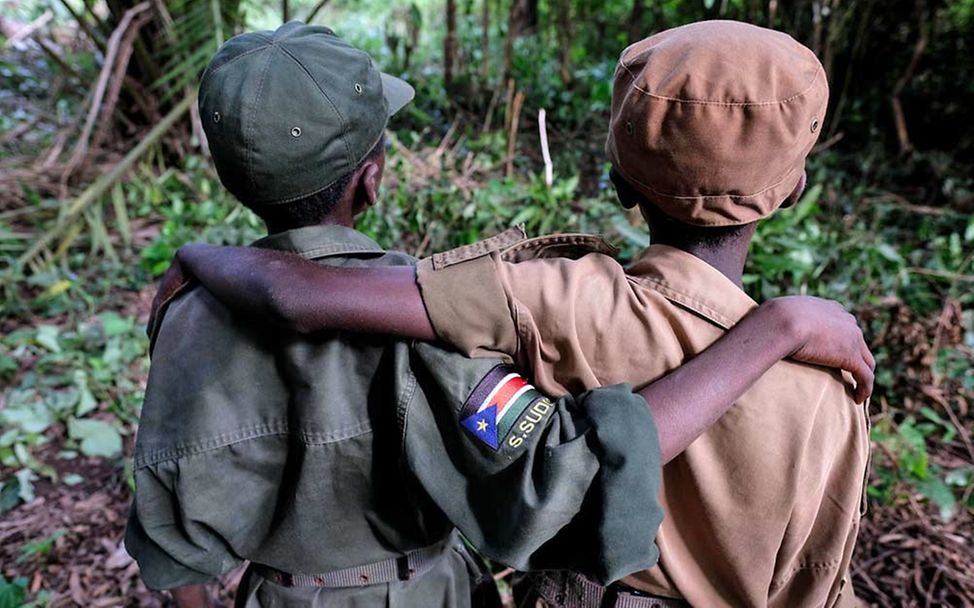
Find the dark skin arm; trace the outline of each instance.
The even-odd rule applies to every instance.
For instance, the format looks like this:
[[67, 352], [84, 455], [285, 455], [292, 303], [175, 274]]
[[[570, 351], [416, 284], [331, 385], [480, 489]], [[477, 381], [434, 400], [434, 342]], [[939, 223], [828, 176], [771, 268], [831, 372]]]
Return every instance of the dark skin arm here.
[[210, 608], [212, 605], [208, 592], [205, 585], [200, 584], [181, 587], [171, 590], [172, 597], [177, 608]]
[[[429, 341], [438, 339], [427, 315], [416, 281], [415, 269], [410, 266], [344, 269], [317, 265], [295, 255], [270, 250], [192, 245], [183, 247], [165, 278], [153, 306], [154, 318], [186, 277], [195, 277], [217, 298], [241, 313], [270, 319], [275, 323], [303, 333], [327, 329], [386, 334]], [[856, 380], [855, 399], [861, 403], [872, 393], [874, 361], [854, 317], [830, 300], [796, 296], [770, 300], [751, 313], [709, 348], [673, 372], [640, 390], [656, 420], [664, 462], [670, 461], [726, 412], [733, 403], [774, 364], [788, 356], [802, 362], [848, 370]]]

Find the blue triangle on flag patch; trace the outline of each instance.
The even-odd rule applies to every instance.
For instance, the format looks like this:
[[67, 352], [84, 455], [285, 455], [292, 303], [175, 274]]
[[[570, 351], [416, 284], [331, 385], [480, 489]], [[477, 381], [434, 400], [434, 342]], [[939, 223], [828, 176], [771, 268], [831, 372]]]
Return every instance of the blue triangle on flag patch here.
[[461, 421], [462, 425], [478, 439], [493, 449], [498, 449], [498, 441], [496, 421], [496, 405], [492, 405]]

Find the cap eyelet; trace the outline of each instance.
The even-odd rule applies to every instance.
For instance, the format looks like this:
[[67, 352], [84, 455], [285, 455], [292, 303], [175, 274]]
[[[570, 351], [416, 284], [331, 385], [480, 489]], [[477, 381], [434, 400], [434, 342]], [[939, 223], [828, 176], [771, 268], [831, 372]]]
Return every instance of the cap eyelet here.
[[634, 133], [634, 127], [632, 123], [630, 122], [626, 122], [625, 127], [625, 128], [627, 135], [632, 136]]
[[221, 112], [215, 111], [212, 118], [214, 123], [218, 123], [220, 122], [222, 117], [220, 113]]
[[811, 123], [810, 128], [811, 132], [813, 133], [817, 132], [817, 131], [819, 127], [819, 123], [818, 119], [813, 119]]
[[354, 87], [355, 91], [358, 95], [362, 95], [363, 93], [363, 88], [361, 84], [359, 83], [355, 83]]
[[291, 136], [297, 138], [301, 136], [302, 132], [301, 128], [296, 126], [291, 128], [290, 132]]

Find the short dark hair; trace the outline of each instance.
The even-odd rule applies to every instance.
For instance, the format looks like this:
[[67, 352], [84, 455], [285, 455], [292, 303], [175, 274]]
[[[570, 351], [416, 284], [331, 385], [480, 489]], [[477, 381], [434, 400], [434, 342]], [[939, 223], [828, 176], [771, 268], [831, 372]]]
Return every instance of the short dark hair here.
[[702, 247], [708, 249], [719, 249], [728, 241], [738, 239], [747, 228], [749, 224], [728, 226], [708, 226], [704, 227], [688, 224], [670, 217], [649, 202], [642, 202], [641, 206], [650, 224], [651, 234], [665, 235], [668, 242], [683, 248], [693, 248]]
[[319, 224], [323, 218], [332, 212], [345, 193], [350, 183], [352, 177], [365, 163], [376, 159], [384, 148], [384, 138], [380, 138], [378, 142], [352, 171], [338, 178], [324, 189], [297, 200], [291, 202], [267, 206], [254, 211], [268, 224], [296, 228]]

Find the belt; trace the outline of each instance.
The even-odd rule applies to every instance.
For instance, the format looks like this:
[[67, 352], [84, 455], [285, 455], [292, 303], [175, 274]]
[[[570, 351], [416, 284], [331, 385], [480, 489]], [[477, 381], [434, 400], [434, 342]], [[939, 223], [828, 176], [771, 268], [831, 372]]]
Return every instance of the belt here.
[[689, 604], [681, 599], [667, 598], [653, 596], [616, 584], [604, 587], [576, 573], [560, 572], [543, 572], [535, 577], [535, 590], [548, 606], [562, 608], [688, 608]]
[[345, 568], [324, 573], [314, 574], [296, 574], [285, 572], [269, 566], [255, 563], [250, 566], [254, 572], [264, 578], [284, 587], [318, 587], [329, 588], [358, 587], [400, 581], [406, 581], [426, 573], [444, 556], [456, 538], [452, 534], [443, 540], [431, 546], [410, 552], [402, 556], [364, 565]]

